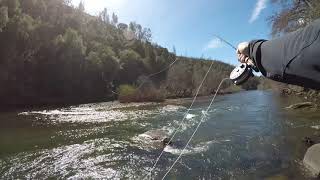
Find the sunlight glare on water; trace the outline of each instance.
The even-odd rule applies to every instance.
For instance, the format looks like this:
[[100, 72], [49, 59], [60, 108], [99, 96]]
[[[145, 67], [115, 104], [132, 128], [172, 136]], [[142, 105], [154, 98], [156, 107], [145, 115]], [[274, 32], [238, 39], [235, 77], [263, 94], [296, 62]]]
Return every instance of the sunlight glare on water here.
[[[46, 179], [50, 178], [75, 179], [140, 179], [145, 176], [163, 147], [161, 140], [172, 135], [174, 128], [179, 126], [179, 122], [183, 117], [189, 102], [181, 105], [170, 105], [158, 103], [143, 103], [121, 104], [115, 102], [90, 104], [54, 109], [36, 109], [0, 114], [1, 123], [0, 132], [0, 176], [6, 179]], [[320, 117], [315, 113], [307, 117], [281, 109], [283, 102], [278, 102], [271, 92], [252, 91], [218, 97], [216, 104], [210, 109], [197, 134], [168, 178], [185, 179], [261, 179], [281, 175], [293, 179], [307, 179], [300, 165], [303, 157], [304, 147], [300, 139], [309, 135], [311, 130], [316, 131], [319, 124], [316, 120]], [[164, 173], [179, 154], [198, 123], [209, 101], [198, 101], [186, 117], [186, 122], [180, 130], [172, 145], [166, 147], [164, 154], [155, 170], [155, 179], [161, 178]]]

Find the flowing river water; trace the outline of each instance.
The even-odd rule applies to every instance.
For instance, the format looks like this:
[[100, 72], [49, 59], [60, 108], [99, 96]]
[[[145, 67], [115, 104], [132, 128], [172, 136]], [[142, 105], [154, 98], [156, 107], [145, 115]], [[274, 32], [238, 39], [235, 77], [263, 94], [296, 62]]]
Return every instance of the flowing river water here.
[[[13, 112], [0, 112], [0, 179], [142, 179], [148, 172], [162, 149], [147, 138], [145, 132], [152, 130], [160, 130], [166, 132], [170, 135], [183, 117], [190, 102], [186, 101], [180, 105], [173, 105], [161, 103], [144, 103], [122, 104], [115, 102], [88, 104], [58, 108], [26, 109]], [[306, 147], [301, 140], [306, 136], [319, 137], [320, 113], [315, 111], [287, 110], [284, 107], [297, 100], [286, 98], [282, 98], [268, 91], [250, 91], [222, 96], [218, 96], [198, 132], [185, 153], [166, 179], [263, 179], [268, 178], [297, 179], [308, 179], [308, 172], [302, 167], [302, 160]], [[185, 144], [199, 121], [202, 114], [210, 102], [210, 98], [200, 98], [187, 116], [186, 121], [174, 140], [174, 145], [167, 147], [154, 172], [152, 179], [161, 179], [181, 151], [181, 147]]]

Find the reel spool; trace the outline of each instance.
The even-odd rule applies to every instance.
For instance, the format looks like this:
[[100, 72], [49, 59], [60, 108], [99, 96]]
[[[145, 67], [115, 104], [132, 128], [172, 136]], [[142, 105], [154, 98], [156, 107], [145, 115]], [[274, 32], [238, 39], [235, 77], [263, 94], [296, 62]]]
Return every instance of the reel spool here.
[[235, 85], [240, 85], [246, 82], [250, 77], [254, 77], [253, 71], [251, 66], [245, 63], [243, 63], [239, 65], [231, 72], [230, 77], [230, 78]]

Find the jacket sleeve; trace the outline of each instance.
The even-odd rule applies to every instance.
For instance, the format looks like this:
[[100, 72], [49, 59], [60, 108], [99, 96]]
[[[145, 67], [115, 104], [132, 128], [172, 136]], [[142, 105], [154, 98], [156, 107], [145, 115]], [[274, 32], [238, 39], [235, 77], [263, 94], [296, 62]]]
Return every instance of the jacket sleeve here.
[[[316, 82], [320, 83], [320, 71], [315, 71], [313, 67], [320, 67], [320, 18], [306, 27], [294, 32], [288, 34], [276, 39], [270, 40], [254, 40], [249, 43], [249, 57], [254, 61], [256, 65], [263, 75], [271, 79], [278, 81], [287, 83], [301, 85], [305, 85], [300, 82], [295, 82], [295, 79], [304, 78], [310, 79]], [[298, 77], [293, 79], [287, 77], [292, 77], [291, 75]]]

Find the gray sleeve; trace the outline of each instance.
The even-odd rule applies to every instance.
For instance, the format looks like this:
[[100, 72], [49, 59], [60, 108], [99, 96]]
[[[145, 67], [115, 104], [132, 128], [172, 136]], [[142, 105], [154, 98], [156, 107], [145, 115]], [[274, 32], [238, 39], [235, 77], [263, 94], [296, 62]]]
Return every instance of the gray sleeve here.
[[[289, 83], [289, 81], [286, 77], [286, 72], [290, 66], [291, 62], [302, 62], [306, 64], [306, 62], [314, 62], [319, 64], [319, 56], [313, 54], [319, 54], [320, 47], [315, 45], [319, 41], [320, 23], [320, 18], [306, 27], [294, 32], [290, 33], [279, 38], [267, 41], [265, 40], [257, 40], [251, 41], [249, 46], [250, 52], [249, 57], [255, 61], [256, 65], [264, 76], [274, 80], [283, 82], [288, 83], [295, 84], [291, 79]], [[310, 66], [303, 66], [298, 70], [291, 71], [294, 75], [300, 77], [304, 77], [306, 73], [311, 71], [313, 67], [311, 63]], [[305, 58], [307, 57], [313, 57], [311, 58]]]
[[252, 59], [259, 70], [265, 77], [266, 75], [266, 74], [265, 70], [261, 64], [261, 46], [263, 42], [266, 42], [266, 40], [254, 40], [249, 43], [249, 55], [250, 59]]

